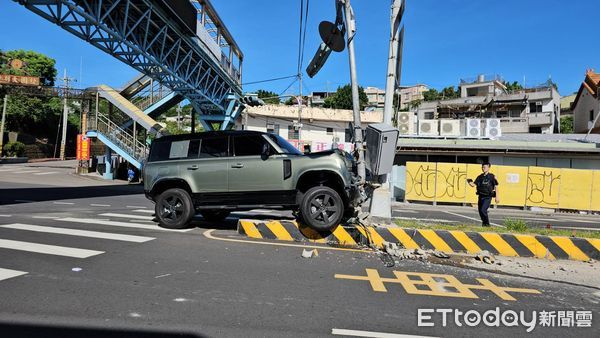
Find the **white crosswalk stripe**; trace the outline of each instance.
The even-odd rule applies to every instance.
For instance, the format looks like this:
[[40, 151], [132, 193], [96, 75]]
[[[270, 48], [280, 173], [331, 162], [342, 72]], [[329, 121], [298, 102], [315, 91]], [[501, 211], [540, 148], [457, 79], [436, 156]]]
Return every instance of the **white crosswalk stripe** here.
[[21, 174], [36, 173], [40, 172], [37, 170], [24, 170], [22, 171], [17, 171], [14, 173]]
[[170, 229], [166, 229], [161, 227], [156, 224], [146, 224], [125, 222], [105, 220], [85, 218], [77, 218], [67, 217], [69, 218], [64, 218], [56, 219], [59, 221], [88, 224], [104, 225], [121, 227], [132, 228], [144, 229], [149, 230], [166, 231], [175, 232], [187, 232], [193, 230], [193, 229], [174, 230]]
[[30, 252], [53, 255], [77, 258], [86, 258], [104, 253], [103, 251], [90, 250], [70, 247], [58, 246], [36, 243], [29, 242], [0, 239], [0, 248]]
[[142, 209], [138, 209], [136, 210], [132, 210], [133, 212], [144, 213], [150, 214], [154, 214], [155, 212], [154, 210]]
[[154, 219], [154, 217], [150, 216], [136, 215], [130, 214], [110, 213], [104, 213], [99, 215], [100, 216], [110, 217], [125, 218], [142, 220], [146, 220], [150, 221]]
[[32, 175], [47, 175], [56, 174], [59, 172], [53, 171], [51, 172], [47, 172], [35, 173]]
[[20, 271], [7, 269], [0, 268], [0, 281], [3, 280], [16, 277], [27, 274], [27, 272]]
[[156, 238], [150, 237], [129, 235], [92, 231], [82, 230], [54, 227], [33, 225], [16, 223], [14, 224], [2, 225], [0, 228], [4, 228], [22, 230], [37, 232], [59, 234], [74, 236], [113, 240], [131, 242], [141, 243], [153, 240]]

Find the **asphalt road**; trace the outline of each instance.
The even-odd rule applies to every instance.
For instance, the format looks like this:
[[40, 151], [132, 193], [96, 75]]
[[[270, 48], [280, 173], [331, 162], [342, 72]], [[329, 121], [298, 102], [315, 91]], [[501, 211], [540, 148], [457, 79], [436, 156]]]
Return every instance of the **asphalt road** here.
[[[600, 289], [517, 276], [494, 274], [476, 270], [417, 261], [402, 261], [387, 269], [375, 253], [321, 248], [315, 258], [302, 258], [303, 245], [277, 245], [243, 239], [235, 233], [236, 217], [274, 217], [264, 212], [236, 215], [219, 224], [209, 223], [198, 217], [190, 230], [168, 231], [151, 222], [152, 205], [140, 192], [140, 186], [107, 185], [89, 178], [72, 177], [67, 170], [50, 181], [31, 179], [26, 182], [16, 182], [4, 172], [0, 172], [0, 330], [3, 336], [83, 337], [173, 336], [184, 337], [215, 336], [232, 337], [325, 337], [333, 334], [368, 336], [364, 331], [426, 336], [455, 336], [526, 335], [526, 326], [489, 328], [482, 324], [469, 328], [460, 317], [461, 327], [450, 316], [444, 328], [439, 313], [433, 316], [434, 327], [417, 327], [418, 309], [448, 309], [484, 311], [496, 309], [522, 311], [529, 321], [534, 311], [567, 311], [589, 311], [593, 314], [592, 327], [546, 328], [537, 323], [532, 336], [559, 337], [565, 336], [596, 337], [600, 335]], [[430, 280], [428, 285], [417, 285], [409, 280]], [[66, 178], [70, 184], [50, 185]], [[527, 289], [502, 292], [505, 287]]]

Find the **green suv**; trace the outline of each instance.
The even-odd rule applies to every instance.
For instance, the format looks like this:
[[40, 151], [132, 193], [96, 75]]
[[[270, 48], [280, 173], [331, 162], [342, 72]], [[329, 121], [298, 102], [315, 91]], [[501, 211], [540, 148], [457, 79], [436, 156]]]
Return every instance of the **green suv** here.
[[301, 222], [316, 230], [323, 231], [332, 229], [342, 221], [354, 215], [356, 194], [354, 187], [354, 162], [351, 155], [338, 149], [304, 155], [278, 135], [252, 131], [222, 131], [182, 135], [166, 136], [153, 141], [148, 159], [143, 168], [143, 179], [146, 196], [155, 202], [155, 213], [160, 225], [167, 228], [186, 228], [198, 210], [206, 220], [217, 221], [225, 219], [231, 211], [240, 211], [260, 208], [293, 210]]

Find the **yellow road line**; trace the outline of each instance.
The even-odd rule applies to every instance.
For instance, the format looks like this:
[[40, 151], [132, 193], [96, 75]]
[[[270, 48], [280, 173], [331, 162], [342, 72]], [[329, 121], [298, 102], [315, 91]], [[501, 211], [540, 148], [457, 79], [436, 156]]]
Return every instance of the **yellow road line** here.
[[423, 230], [418, 230], [421, 235], [433, 245], [435, 249], [440, 251], [447, 252], [454, 252], [454, 251], [435, 231], [428, 229], [421, 229]]
[[492, 233], [480, 233], [481, 236], [486, 240], [502, 255], [507, 256], [511, 256], [515, 257], [519, 256], [515, 250], [498, 234]]
[[414, 249], [419, 248], [419, 245], [406, 233], [404, 229], [400, 228], [390, 228], [388, 229], [391, 234], [398, 239], [403, 246], [408, 249]]
[[253, 222], [240, 220], [239, 222], [242, 226], [244, 230], [244, 231], [248, 237], [262, 239], [262, 236], [258, 230]]
[[482, 251], [480, 247], [470, 238], [469, 238], [465, 232], [461, 231], [451, 230], [450, 232], [459, 243], [463, 246], [464, 246], [468, 253], [478, 253]]
[[269, 221], [271, 222], [266, 222], [266, 225], [273, 233], [279, 240], [294, 241], [293, 237], [288, 232], [279, 221]]
[[535, 238], [535, 236], [530, 235], [526, 235], [514, 234], [515, 238], [531, 251], [536, 257], [541, 258], [545, 258], [547, 257], [553, 259], [555, 258], [549, 250]]
[[575, 246], [569, 238], [565, 237], [550, 237], [559, 247], [569, 255], [569, 258], [578, 260], [585, 261], [589, 260], [589, 257], [585, 254], [577, 247]]

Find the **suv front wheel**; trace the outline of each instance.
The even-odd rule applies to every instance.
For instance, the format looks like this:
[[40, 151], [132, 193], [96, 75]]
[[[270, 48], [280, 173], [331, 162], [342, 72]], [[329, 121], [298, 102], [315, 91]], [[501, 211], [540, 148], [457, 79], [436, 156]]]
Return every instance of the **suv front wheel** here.
[[343, 201], [339, 194], [334, 190], [326, 186], [318, 186], [310, 189], [305, 193], [300, 206], [300, 211], [301, 221], [311, 228], [318, 231], [330, 231], [338, 225], [342, 219], [344, 211]]
[[191, 198], [188, 192], [179, 188], [172, 188], [161, 193], [158, 197], [155, 204], [155, 213], [160, 225], [165, 228], [174, 229], [182, 229], [187, 227], [195, 214], [195, 209]]

